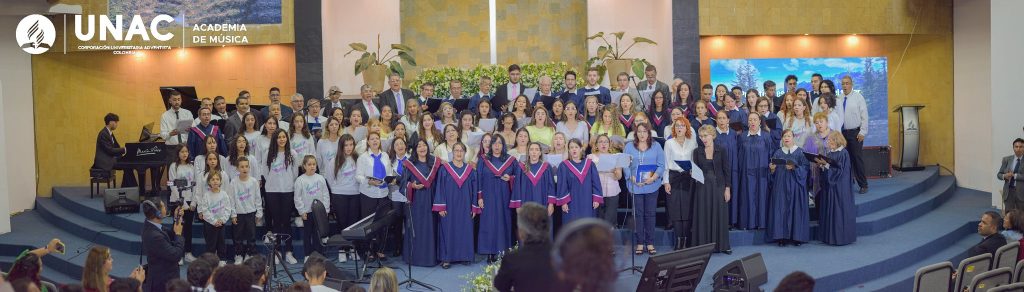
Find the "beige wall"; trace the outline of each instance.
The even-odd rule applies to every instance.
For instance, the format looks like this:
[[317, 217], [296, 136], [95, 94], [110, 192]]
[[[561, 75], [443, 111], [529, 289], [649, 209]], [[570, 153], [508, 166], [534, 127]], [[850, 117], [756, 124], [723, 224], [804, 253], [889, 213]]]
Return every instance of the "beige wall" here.
[[[857, 57], [880, 56], [888, 58], [889, 109], [899, 104], [922, 104], [927, 107], [922, 110], [920, 120], [922, 125], [921, 136], [922, 141], [953, 141], [953, 130], [952, 35], [917, 35], [911, 40], [909, 35], [869, 35], [865, 36], [733, 36], [701, 37], [701, 69], [702, 83], [709, 82], [709, 59], [736, 58], [786, 58]], [[920, 150], [920, 165], [932, 165], [939, 163], [948, 167], [954, 164], [952, 143], [922, 143]], [[892, 157], [895, 161], [899, 158], [898, 117], [896, 113], [889, 112], [889, 143], [893, 146]]]
[[[3, 84], [2, 93], [2, 106], [0, 106], [0, 125], [3, 129], [5, 138], [0, 144], [0, 156], [6, 156], [6, 161], [0, 161], [6, 168], [6, 172], [0, 170], [0, 200], [9, 207], [9, 212], [18, 212], [33, 207], [36, 194], [36, 150], [34, 138], [33, 99], [31, 57], [15, 44], [14, 29], [23, 16], [6, 16], [0, 16], [0, 54], [0, 80]], [[3, 224], [0, 222], [0, 232], [3, 232]]]
[[951, 0], [866, 0], [844, 1], [796, 0], [714, 0], [712, 1], [699, 1], [700, 34], [711, 36], [719, 35], [810, 34], [909, 34], [914, 33], [939, 34], [948, 33], [951, 29], [950, 19], [952, 12]]
[[979, 159], [979, 157], [993, 157], [993, 149], [1000, 149], [1000, 154], [1005, 153], [1009, 148], [1007, 143], [999, 141], [995, 144], [1003, 147], [993, 148], [992, 121], [988, 117], [992, 110], [991, 53], [991, 41], [990, 0], [955, 0], [954, 5], [954, 109], [954, 144], [961, 146], [955, 148], [955, 171], [957, 175], [957, 182], [960, 186], [985, 191], [999, 190], [993, 175], [998, 165], [993, 166], [989, 159]]
[[[1024, 11], [1024, 1], [1014, 0], [992, 0], [990, 14], [991, 23], [991, 69], [990, 73], [991, 103], [991, 114], [987, 115], [983, 112], [975, 117], [984, 118], [989, 116], [992, 130], [991, 147], [992, 154], [985, 172], [991, 179], [994, 201], [1001, 198], [998, 192], [1002, 187], [1002, 182], [994, 180], [996, 171], [1000, 165], [1002, 157], [1012, 155], [1012, 141], [1023, 136], [1021, 127], [1024, 123], [1024, 100], [1021, 96], [1018, 87], [1021, 81], [1020, 69], [1024, 67], [1024, 58], [1021, 54], [1024, 50], [1024, 40], [1021, 36], [1019, 11]], [[968, 145], [969, 149], [974, 149], [979, 146]]]
[[[587, 10], [588, 36], [603, 31], [607, 34], [612, 32], [625, 31], [624, 41], [628, 44], [632, 42], [632, 38], [638, 36], [645, 37], [655, 41], [658, 45], [637, 44], [627, 53], [627, 57], [642, 58], [647, 60], [658, 68], [658, 79], [670, 84], [673, 78], [672, 35], [672, 1], [662, 0], [627, 1], [607, 0], [589, 0]], [[597, 49], [604, 42], [599, 40], [588, 41], [587, 58], [595, 56]], [[606, 78], [605, 83], [607, 84], [610, 78]], [[611, 36], [610, 41], [615, 37]]]
[[[372, 47], [376, 47], [377, 35], [380, 34], [380, 41], [386, 49], [391, 43], [401, 43], [400, 33], [399, 0], [349, 0], [345, 1], [324, 1], [322, 5], [324, 78], [324, 93], [331, 86], [338, 86], [345, 95], [359, 95], [359, 88], [363, 83], [362, 75], [354, 75], [354, 64], [359, 56], [356, 52], [345, 58], [343, 55], [350, 50], [349, 43], [360, 42]], [[415, 57], [421, 54], [417, 51]], [[406, 70], [413, 69], [406, 66]]]

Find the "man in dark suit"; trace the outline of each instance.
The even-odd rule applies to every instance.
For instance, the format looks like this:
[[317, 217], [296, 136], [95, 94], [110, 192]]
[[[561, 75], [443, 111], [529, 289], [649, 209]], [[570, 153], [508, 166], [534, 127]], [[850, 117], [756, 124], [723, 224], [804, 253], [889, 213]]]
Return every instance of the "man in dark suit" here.
[[[259, 129], [262, 124], [262, 118], [259, 113], [251, 111], [249, 94], [247, 91], [243, 91], [236, 99], [235, 103], [236, 105], [236, 110], [230, 114], [223, 131], [225, 139], [231, 140], [235, 135], [244, 134], [244, 123], [243, 118], [246, 113], [253, 113], [255, 120], [256, 118], [255, 128]], [[249, 141], [250, 144], [255, 141]]]
[[124, 154], [125, 150], [117, 141], [112, 132], [117, 128], [119, 122], [119, 118], [116, 114], [108, 113], [104, 118], [105, 126], [98, 134], [96, 142], [96, 149], [94, 157], [94, 163], [91, 168], [104, 170], [108, 172], [112, 170], [118, 158]]
[[505, 112], [508, 111], [507, 104], [514, 100], [518, 96], [522, 94], [525, 90], [524, 86], [521, 82], [521, 70], [520, 66], [516, 64], [513, 64], [508, 67], [509, 83], [500, 85], [498, 86], [496, 91], [492, 100], [492, 108], [497, 109], [501, 112]]
[[[155, 291], [163, 291], [168, 281], [179, 278], [180, 273], [178, 263], [182, 259], [184, 252], [183, 241], [181, 237], [183, 227], [180, 220], [175, 220], [172, 230], [167, 230], [162, 224], [167, 212], [166, 204], [159, 200], [149, 200], [143, 203], [143, 212], [146, 217], [142, 234], [142, 253], [146, 255], [147, 263], [145, 282], [143, 283], [144, 291], [148, 292]], [[179, 208], [175, 210], [175, 217], [180, 217], [184, 211]]]
[[392, 73], [389, 77], [388, 81], [389, 89], [384, 91], [377, 95], [378, 102], [378, 106], [382, 106], [386, 105], [391, 107], [396, 114], [396, 117], [404, 116], [406, 112], [406, 104], [407, 100], [415, 96], [412, 90], [401, 88], [402, 80], [400, 76], [396, 73]]
[[654, 90], [662, 92], [664, 97], [668, 98], [671, 97], [671, 93], [667, 84], [661, 81], [657, 80], [657, 71], [655, 65], [648, 65], [645, 69], [645, 80], [638, 85], [639, 86], [638, 90], [644, 98], [644, 110], [647, 110], [653, 103], [652, 99]]
[[349, 109], [346, 113], [346, 116], [350, 116], [351, 111], [357, 109], [361, 111], [362, 120], [362, 124], [366, 124], [370, 118], [379, 118], [380, 113], [378, 101], [373, 100], [374, 92], [370, 85], [365, 84], [360, 88], [361, 94], [361, 100], [350, 105]]
[[971, 257], [983, 254], [994, 254], [996, 250], [1006, 244], [1006, 239], [998, 230], [999, 226], [1002, 226], [1002, 220], [998, 212], [992, 211], [986, 211], [981, 217], [978, 226], [978, 234], [982, 236], [983, 240], [979, 243], [971, 247], [968, 251], [968, 257]]
[[1017, 138], [1012, 143], [1014, 155], [1003, 157], [1002, 162], [997, 175], [997, 179], [1003, 180], [1002, 196], [1004, 207], [1004, 211], [1017, 210], [1024, 208], [1024, 175], [1022, 175], [1024, 160], [1024, 139]]
[[493, 281], [494, 286], [500, 291], [556, 291], [558, 280], [551, 261], [551, 242], [549, 228], [550, 220], [545, 207], [530, 201], [519, 208], [517, 220], [518, 226], [518, 238], [523, 244], [519, 249], [508, 254], [502, 258], [502, 264]]

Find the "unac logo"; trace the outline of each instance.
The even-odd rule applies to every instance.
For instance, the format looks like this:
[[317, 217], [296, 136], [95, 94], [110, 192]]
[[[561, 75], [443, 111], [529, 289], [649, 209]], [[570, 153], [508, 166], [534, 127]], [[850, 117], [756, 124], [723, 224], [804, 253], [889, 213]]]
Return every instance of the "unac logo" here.
[[16, 29], [16, 40], [20, 47], [26, 52], [32, 54], [40, 54], [46, 52], [54, 44], [56, 33], [53, 23], [47, 17], [37, 14], [33, 14], [27, 16], [20, 21]]

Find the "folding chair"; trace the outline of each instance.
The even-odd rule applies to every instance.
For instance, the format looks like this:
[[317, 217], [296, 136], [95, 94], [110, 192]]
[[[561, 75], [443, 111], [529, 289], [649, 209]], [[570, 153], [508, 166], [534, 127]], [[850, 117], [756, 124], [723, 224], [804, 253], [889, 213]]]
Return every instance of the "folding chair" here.
[[995, 252], [994, 259], [991, 269], [1003, 268], [1004, 267], [1012, 269], [1014, 268], [1017, 262], [1017, 258], [1019, 251], [1020, 243], [1017, 241], [1011, 241], [1011, 242], [1001, 247]]
[[976, 275], [971, 282], [969, 292], [986, 292], [999, 286], [1008, 284], [1012, 275], [1012, 271], [1008, 268], [1001, 268], [992, 270], [982, 273]]
[[1001, 286], [988, 290], [988, 292], [1024, 292], [1024, 283], [1014, 283], [1010, 284]]
[[992, 254], [987, 253], [962, 260], [958, 266], [957, 271], [957, 277], [955, 281], [954, 291], [962, 291], [967, 288], [971, 284], [974, 277], [979, 274], [989, 271], [992, 260]]
[[914, 292], [948, 291], [950, 284], [953, 271], [953, 267], [951, 262], [947, 261], [946, 262], [938, 263], [923, 267], [916, 271], [914, 281]]

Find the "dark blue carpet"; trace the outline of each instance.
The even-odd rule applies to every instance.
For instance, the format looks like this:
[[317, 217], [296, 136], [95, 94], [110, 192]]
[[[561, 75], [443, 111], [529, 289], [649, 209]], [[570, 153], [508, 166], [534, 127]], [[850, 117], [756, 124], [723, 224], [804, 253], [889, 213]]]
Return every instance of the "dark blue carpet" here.
[[[819, 291], [857, 290], [862, 291], [905, 291], [911, 288], [910, 280], [918, 267], [947, 260], [958, 260], [966, 249], [980, 239], [974, 234], [976, 223], [981, 212], [990, 208], [990, 194], [956, 187], [954, 177], [939, 176], [937, 168], [931, 167], [923, 171], [898, 174], [895, 178], [871, 181], [871, 193], [857, 196], [859, 237], [856, 243], [845, 246], [828, 246], [814, 242], [798, 247], [779, 247], [764, 244], [763, 231], [732, 231], [730, 235], [734, 249], [733, 255], [713, 255], [699, 291], [711, 290], [711, 275], [731, 261], [760, 251], [769, 270], [768, 284], [761, 287], [769, 291], [785, 275], [793, 271], [804, 271], [817, 278]], [[88, 189], [83, 187], [54, 187], [53, 198], [37, 198], [35, 210], [12, 216], [12, 232], [0, 237], [0, 267], [6, 268], [18, 252], [56, 237], [63, 239], [67, 246], [68, 254], [48, 256], [44, 260], [44, 277], [58, 283], [74, 282], [80, 277], [87, 250], [93, 244], [110, 245], [115, 262], [113, 275], [126, 276], [139, 262], [141, 214], [111, 215], [103, 213], [101, 199], [88, 199]], [[481, 272], [485, 263], [479, 262], [469, 265], [454, 265], [449, 271], [438, 268], [413, 268], [416, 279], [438, 286], [447, 291], [460, 291], [469, 274]], [[628, 230], [621, 230], [618, 237], [621, 244], [617, 261], [622, 268], [629, 264]], [[639, 275], [623, 274], [617, 279], [616, 291], [633, 291], [639, 281]], [[200, 224], [194, 224], [194, 249], [196, 254], [205, 249]], [[671, 232], [658, 230], [659, 250], [667, 252]], [[393, 258], [390, 264], [400, 269], [400, 280], [405, 278], [405, 264]], [[301, 241], [295, 240], [296, 255], [302, 255]], [[647, 256], [637, 256], [636, 261], [640, 266], [647, 261]], [[339, 265], [344, 269], [352, 270], [355, 266], [350, 262]], [[297, 276], [301, 265], [293, 265], [292, 270]]]

